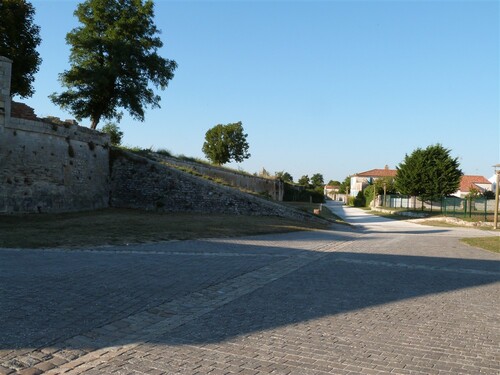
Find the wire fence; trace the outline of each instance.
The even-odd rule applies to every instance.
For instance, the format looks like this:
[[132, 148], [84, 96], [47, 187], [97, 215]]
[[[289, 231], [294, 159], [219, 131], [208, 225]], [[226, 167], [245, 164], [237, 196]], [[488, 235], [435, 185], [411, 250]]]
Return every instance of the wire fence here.
[[394, 195], [386, 195], [385, 202], [382, 195], [379, 203], [384, 207], [397, 209], [405, 209], [409, 211], [413, 211], [439, 213], [445, 216], [468, 218], [480, 221], [489, 221], [493, 222], [494, 218], [495, 199], [487, 199], [483, 197], [472, 198], [444, 197], [439, 200], [429, 201], [422, 200], [417, 197]]

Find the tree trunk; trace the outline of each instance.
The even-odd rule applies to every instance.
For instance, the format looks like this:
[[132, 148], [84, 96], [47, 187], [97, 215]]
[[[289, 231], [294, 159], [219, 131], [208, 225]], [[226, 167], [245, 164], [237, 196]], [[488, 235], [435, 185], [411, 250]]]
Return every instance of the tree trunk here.
[[91, 119], [91, 124], [90, 128], [94, 130], [96, 129], [98, 124], [100, 120], [100, 116], [95, 116], [97, 117], [92, 116]]

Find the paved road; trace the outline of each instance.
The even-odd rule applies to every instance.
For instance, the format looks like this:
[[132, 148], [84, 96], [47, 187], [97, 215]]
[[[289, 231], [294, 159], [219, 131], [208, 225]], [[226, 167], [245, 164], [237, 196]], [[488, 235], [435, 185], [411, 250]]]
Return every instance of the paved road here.
[[0, 250], [0, 374], [211, 374], [500, 374], [500, 256], [464, 245], [458, 241], [459, 237], [492, 235], [480, 230], [438, 228], [374, 217], [356, 209], [337, 206], [331, 207], [356, 226], [336, 226], [331, 230], [229, 239], [184, 241], [122, 247], [74, 250]]

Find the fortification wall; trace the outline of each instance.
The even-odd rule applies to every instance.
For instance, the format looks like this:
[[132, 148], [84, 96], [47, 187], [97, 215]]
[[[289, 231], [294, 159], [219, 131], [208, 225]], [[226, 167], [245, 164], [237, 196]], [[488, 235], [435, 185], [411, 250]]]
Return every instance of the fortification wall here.
[[234, 172], [225, 168], [220, 168], [215, 166], [205, 165], [198, 163], [180, 160], [175, 158], [167, 157], [156, 154], [155, 159], [162, 162], [176, 166], [193, 170], [203, 175], [223, 180], [230, 185], [238, 188], [267, 196], [274, 200], [281, 201], [283, 200], [284, 190], [284, 186], [283, 182], [277, 179], [265, 178]]
[[[70, 121], [63, 122], [39, 119], [31, 108], [24, 105], [13, 105], [10, 98], [10, 78], [12, 61], [0, 56], [0, 213], [34, 213], [79, 211], [103, 208], [111, 206], [175, 212], [226, 213], [252, 215], [269, 215], [312, 220], [318, 220], [303, 212], [285, 207], [277, 203], [199, 178], [159, 162], [116, 150], [110, 165], [109, 136], [77, 125]], [[198, 172], [222, 179], [235, 186], [261, 194], [264, 193], [277, 200], [283, 200], [283, 186], [280, 181], [239, 174], [208, 166]], [[202, 167], [187, 163], [185, 167], [194, 169]]]
[[111, 191], [110, 202], [113, 207], [132, 208], [173, 212], [223, 213], [249, 215], [278, 216], [309, 220], [316, 220], [309, 215], [297, 210], [287, 208], [278, 203], [247, 194], [233, 188], [222, 186], [205, 179], [194, 176], [164, 164], [123, 151], [113, 149], [111, 156]]
[[0, 213], [23, 213], [79, 211], [109, 207], [109, 136], [69, 123], [59, 125], [36, 120], [11, 117], [10, 82], [10, 60], [0, 57], [0, 208]]

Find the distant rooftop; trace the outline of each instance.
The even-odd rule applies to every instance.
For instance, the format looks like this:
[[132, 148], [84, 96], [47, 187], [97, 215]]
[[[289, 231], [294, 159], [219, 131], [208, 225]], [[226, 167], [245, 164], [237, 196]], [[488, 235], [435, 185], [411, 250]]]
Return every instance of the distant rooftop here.
[[483, 176], [477, 175], [463, 175], [461, 178], [459, 190], [463, 192], [467, 192], [472, 188], [479, 188], [478, 184], [479, 185], [491, 185], [491, 182]]
[[355, 176], [360, 177], [395, 177], [397, 172], [397, 170], [389, 169], [390, 168], [386, 165], [384, 169], [374, 169], [359, 173], [355, 174]]

